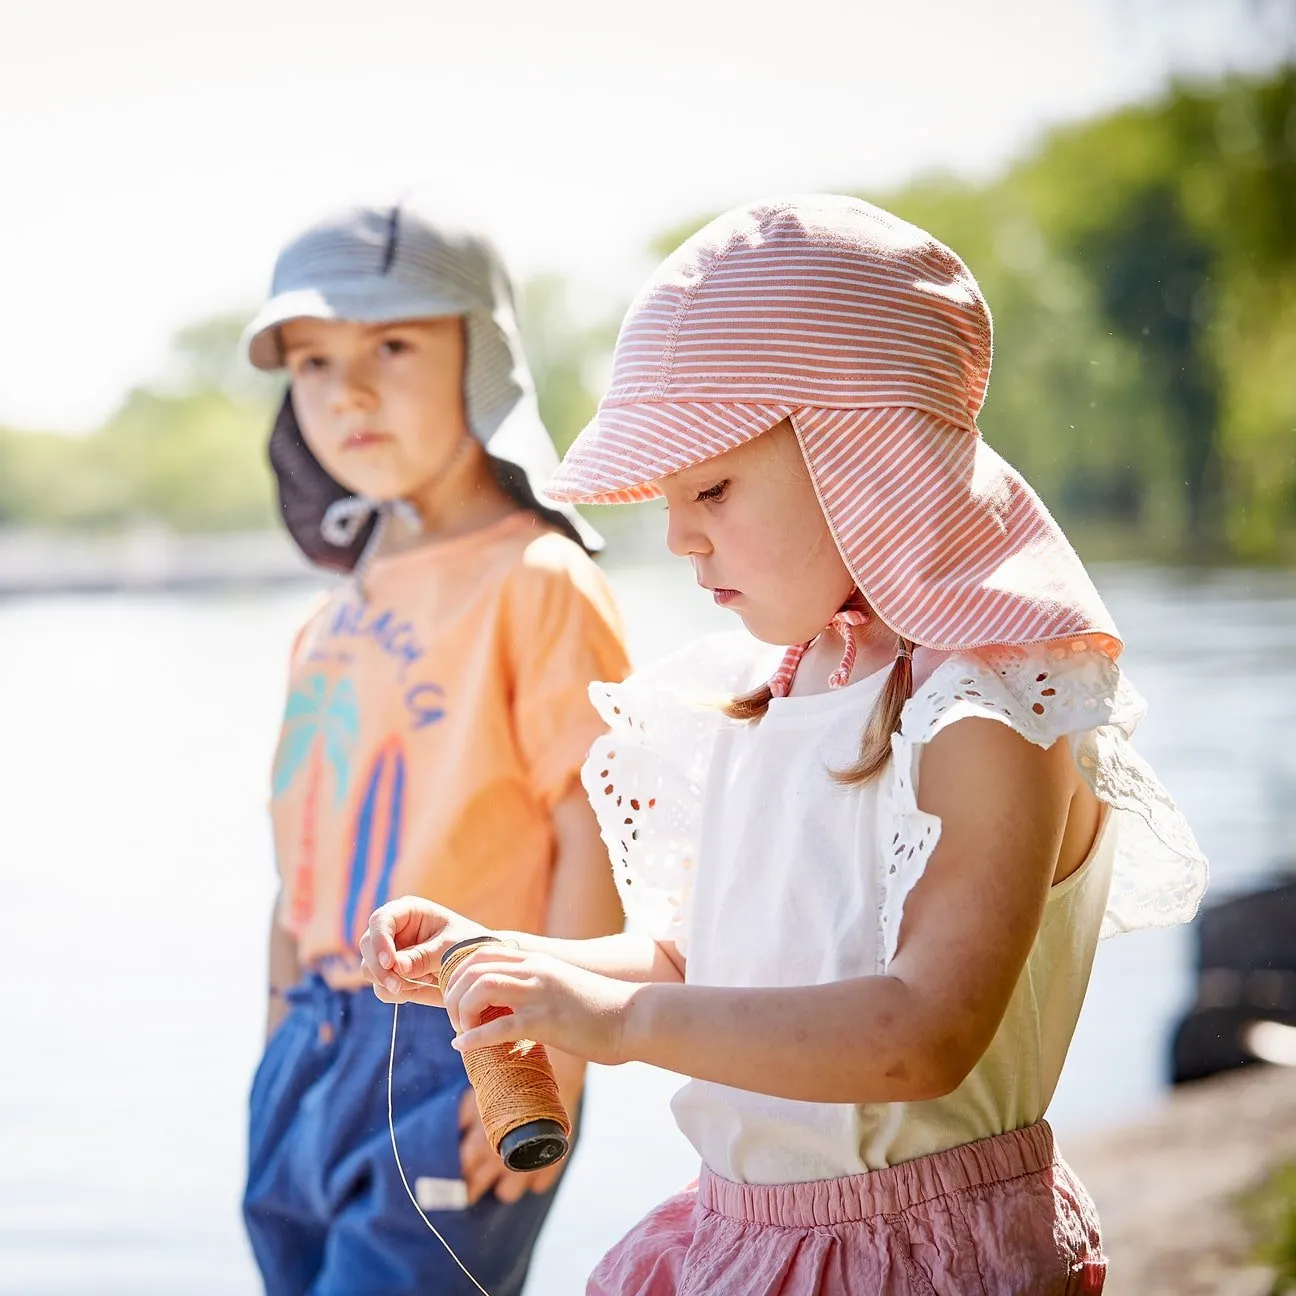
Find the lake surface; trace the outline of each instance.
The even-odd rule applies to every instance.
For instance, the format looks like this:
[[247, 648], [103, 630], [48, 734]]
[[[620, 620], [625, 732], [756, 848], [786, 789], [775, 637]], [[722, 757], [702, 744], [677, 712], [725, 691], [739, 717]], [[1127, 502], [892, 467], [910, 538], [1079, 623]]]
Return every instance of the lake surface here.
[[[8, 972], [0, 1002], [0, 1294], [243, 1295], [260, 1290], [239, 1222], [246, 1088], [261, 1045], [266, 921], [275, 889], [266, 812], [269, 759], [279, 721], [288, 641], [314, 594], [306, 587], [216, 596], [113, 595], [0, 602], [0, 775], [4, 831], [0, 862], [0, 911]], [[1187, 814], [1213, 864], [1213, 895], [1244, 887], [1296, 855], [1296, 668], [1296, 573], [1224, 573], [1203, 580], [1146, 568], [1106, 568], [1096, 577], [1130, 645], [1125, 666], [1152, 709], [1139, 743]], [[585, 1136], [539, 1249], [530, 1293], [577, 1293], [597, 1257], [648, 1208], [696, 1174], [695, 1157], [672, 1126], [666, 1101], [678, 1078], [637, 1065], [592, 1075]], [[1101, 946], [1087, 1003], [1050, 1117], [1062, 1137], [1135, 1116], [1162, 1092], [1169, 1028], [1190, 997], [1188, 933], [1178, 930], [1124, 936]], [[636, 658], [646, 661], [702, 632], [731, 625], [678, 568], [624, 567], [609, 571], [625, 608]]]

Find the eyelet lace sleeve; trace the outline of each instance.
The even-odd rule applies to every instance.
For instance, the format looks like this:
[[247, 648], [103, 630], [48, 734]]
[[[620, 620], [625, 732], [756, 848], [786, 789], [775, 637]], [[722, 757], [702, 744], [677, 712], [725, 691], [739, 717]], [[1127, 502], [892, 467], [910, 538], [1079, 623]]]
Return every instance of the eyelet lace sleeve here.
[[941, 664], [904, 707], [900, 732], [892, 736], [893, 760], [881, 776], [879, 840], [883, 863], [879, 916], [879, 946], [884, 970], [895, 955], [905, 900], [920, 877], [940, 836], [940, 819], [917, 808], [920, 757], [923, 747], [948, 725], [968, 716], [994, 717], [1043, 748], [1066, 736], [1079, 770], [1096, 795], [1120, 817], [1112, 881], [1100, 935], [1187, 922], [1195, 912], [1207, 883], [1207, 865], [1188, 825], [1150, 767], [1134, 749], [1130, 738], [1147, 708], [1114, 661], [1080, 640], [1065, 644], [992, 649], [954, 656]]
[[618, 684], [591, 684], [590, 697], [609, 730], [594, 743], [582, 771], [582, 781], [598, 819], [629, 925], [686, 950], [694, 859], [701, 821], [703, 795], [717, 736], [731, 722], [720, 708], [725, 701], [765, 679], [774, 666], [768, 647], [741, 633], [712, 635]]

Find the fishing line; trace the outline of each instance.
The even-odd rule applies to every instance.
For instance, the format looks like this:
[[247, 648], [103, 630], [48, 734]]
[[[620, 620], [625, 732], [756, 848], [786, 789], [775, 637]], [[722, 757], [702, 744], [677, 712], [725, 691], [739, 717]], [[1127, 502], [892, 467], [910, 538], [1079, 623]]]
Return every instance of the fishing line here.
[[[571, 1127], [545, 1047], [532, 1040], [519, 1041], [469, 1050], [462, 1058], [475, 1094], [486, 1137], [509, 1170], [529, 1173], [560, 1161], [569, 1151]], [[481, 1296], [489, 1296], [425, 1213], [409, 1183], [399, 1156], [394, 1117], [394, 1072], [399, 1004], [394, 1003], [387, 1083], [389, 1130], [394, 1157], [404, 1190], [423, 1221]], [[488, 935], [460, 942], [443, 952], [438, 982], [401, 977], [409, 985], [442, 991], [456, 967], [482, 945], [503, 943]], [[508, 1014], [510, 1010], [491, 1006], [482, 1016], [482, 1024]]]

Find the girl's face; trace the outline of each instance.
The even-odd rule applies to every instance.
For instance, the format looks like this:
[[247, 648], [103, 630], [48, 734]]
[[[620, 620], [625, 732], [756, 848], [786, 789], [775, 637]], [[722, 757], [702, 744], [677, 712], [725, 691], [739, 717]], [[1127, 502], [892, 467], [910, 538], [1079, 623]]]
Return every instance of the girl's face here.
[[423, 490], [438, 480], [468, 435], [462, 392], [466, 342], [460, 317], [379, 324], [303, 319], [289, 321], [281, 327], [281, 341], [291, 381], [293, 405], [306, 443], [329, 474], [352, 492], [380, 500], [418, 499]]
[[806, 642], [818, 634], [853, 593], [855, 585], [835, 545], [790, 424], [786, 420], [742, 446], [657, 482], [665, 497], [669, 514], [666, 545], [674, 555], [690, 558], [699, 584], [713, 592], [717, 602], [736, 611], [752, 634], [765, 642], [782, 645]]

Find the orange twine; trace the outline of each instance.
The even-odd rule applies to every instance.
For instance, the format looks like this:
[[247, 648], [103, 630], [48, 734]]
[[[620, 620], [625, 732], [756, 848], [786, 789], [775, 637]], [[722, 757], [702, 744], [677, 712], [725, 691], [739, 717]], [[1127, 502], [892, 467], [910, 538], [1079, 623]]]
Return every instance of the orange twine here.
[[[570, 1140], [571, 1122], [561, 1098], [545, 1045], [534, 1041], [521, 1040], [507, 1044], [493, 1045], [470, 1050], [463, 1055], [464, 1065], [474, 1090], [481, 1119], [491, 1145], [498, 1152], [507, 1135], [525, 1125], [538, 1120], [551, 1120], [561, 1127], [566, 1139]], [[439, 983], [443, 993], [460, 963], [482, 945], [501, 942], [480, 941], [450, 952], [440, 968]], [[482, 1024], [512, 1014], [510, 1009], [490, 1006], [481, 1017]]]

